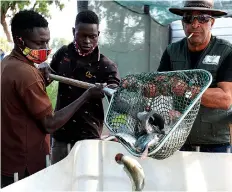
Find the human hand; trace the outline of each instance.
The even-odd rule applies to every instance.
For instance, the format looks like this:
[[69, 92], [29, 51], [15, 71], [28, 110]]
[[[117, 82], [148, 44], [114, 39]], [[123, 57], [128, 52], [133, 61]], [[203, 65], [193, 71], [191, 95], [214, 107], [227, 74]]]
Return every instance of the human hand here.
[[49, 77], [50, 72], [51, 74], [51, 68], [50, 67], [47, 63], [43, 63], [38, 65], [38, 69], [41, 73], [45, 80], [45, 85], [48, 86], [52, 81]]
[[103, 88], [107, 85], [105, 84], [95, 84], [96, 86], [89, 88], [86, 92], [88, 98], [93, 98], [95, 99], [104, 98], [104, 93]]

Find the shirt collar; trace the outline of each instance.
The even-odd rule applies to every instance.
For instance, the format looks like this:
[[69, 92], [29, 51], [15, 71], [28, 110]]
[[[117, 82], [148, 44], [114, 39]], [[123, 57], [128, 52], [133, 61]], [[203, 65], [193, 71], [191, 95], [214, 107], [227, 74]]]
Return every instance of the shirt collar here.
[[28, 64], [34, 66], [34, 63], [33, 62], [28, 60], [25, 56], [20, 53], [18, 52], [20, 51], [18, 51], [14, 48], [10, 54], [10, 56], [14, 57], [21, 61], [23, 61], [23, 62]]

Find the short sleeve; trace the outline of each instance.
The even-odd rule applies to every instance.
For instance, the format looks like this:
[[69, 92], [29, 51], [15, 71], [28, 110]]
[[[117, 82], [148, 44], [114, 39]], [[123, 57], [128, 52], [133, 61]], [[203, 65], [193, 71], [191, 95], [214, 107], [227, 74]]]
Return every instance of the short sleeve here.
[[44, 89], [43, 82], [39, 81], [37, 81], [25, 89], [24, 94], [23, 92], [22, 98], [27, 108], [31, 115], [37, 119], [41, 119], [48, 115], [52, 115], [53, 109], [52, 110], [52, 105], [48, 96], [45, 90]]
[[120, 76], [117, 65], [113, 62], [107, 58], [105, 56], [102, 60], [103, 65], [104, 69], [104, 76], [102, 80], [102, 81], [107, 83], [108, 85], [110, 84], [114, 84], [119, 85], [120, 81]]
[[108, 77], [106, 82], [108, 83], [106, 84], [115, 84], [119, 85], [120, 81], [120, 77], [118, 69], [115, 64], [111, 64], [110, 69], [108, 72]]

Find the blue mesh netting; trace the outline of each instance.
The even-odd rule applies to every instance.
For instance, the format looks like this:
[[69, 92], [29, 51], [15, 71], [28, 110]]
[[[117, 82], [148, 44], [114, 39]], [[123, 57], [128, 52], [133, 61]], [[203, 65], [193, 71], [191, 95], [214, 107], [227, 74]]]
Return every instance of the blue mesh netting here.
[[[157, 22], [162, 25], [166, 25], [169, 24], [174, 21], [180, 19], [180, 17], [170, 13], [168, 9], [171, 7], [183, 7], [183, 0], [165, 0], [141, 1], [131, 1], [127, 0], [129, 1], [115, 1], [118, 3], [125, 7], [126, 7], [132, 11], [143, 14], [143, 6], [145, 5], [149, 5], [150, 7], [150, 16]], [[232, 0], [214, 0], [215, 4], [214, 8], [226, 11], [231, 15], [232, 13]]]

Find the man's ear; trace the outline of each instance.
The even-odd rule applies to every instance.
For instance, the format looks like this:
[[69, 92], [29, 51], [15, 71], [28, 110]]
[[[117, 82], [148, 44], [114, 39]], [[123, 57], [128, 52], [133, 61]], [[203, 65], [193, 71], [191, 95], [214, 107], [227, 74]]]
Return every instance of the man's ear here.
[[184, 27], [184, 23], [182, 19], [181, 22], [183, 29]]
[[213, 17], [211, 20], [211, 28], [212, 28], [215, 22], [215, 19]]
[[73, 26], [72, 31], [74, 37], [75, 39], [75, 28]]
[[98, 31], [98, 37], [100, 35], [100, 31]]
[[22, 37], [18, 36], [13, 36], [13, 39], [15, 43], [16, 44], [21, 47], [22, 46], [24, 46], [24, 40], [23, 42]]

